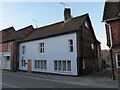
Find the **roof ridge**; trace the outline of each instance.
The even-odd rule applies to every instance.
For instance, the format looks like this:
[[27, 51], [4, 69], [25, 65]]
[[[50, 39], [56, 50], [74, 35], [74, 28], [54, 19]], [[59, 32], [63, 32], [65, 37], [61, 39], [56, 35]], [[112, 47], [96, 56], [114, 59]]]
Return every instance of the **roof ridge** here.
[[33, 29], [33, 27], [34, 26], [31, 25], [27, 26], [17, 30], [18, 31], [24, 30], [24, 29], [32, 27]]
[[15, 30], [13, 26], [0, 30], [3, 31], [7, 31], [9, 29], [14, 29]]
[[[34, 30], [36, 30], [47, 27], [51, 26], [62, 23], [65, 21], [61, 21], [51, 24], [40, 27], [36, 29]], [[71, 19], [75, 19], [81, 17], [88, 15], [88, 13], [85, 13], [85, 14], [71, 18]]]

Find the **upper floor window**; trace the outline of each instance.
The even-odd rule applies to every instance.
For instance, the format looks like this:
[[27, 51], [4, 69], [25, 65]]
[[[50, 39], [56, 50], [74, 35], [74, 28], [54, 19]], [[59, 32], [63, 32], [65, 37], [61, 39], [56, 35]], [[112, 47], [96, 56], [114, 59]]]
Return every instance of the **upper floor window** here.
[[11, 49], [11, 42], [8, 42], [7, 45], [7, 51], [10, 51]]
[[91, 49], [94, 49], [94, 44], [92, 42], [91, 47]]
[[71, 39], [67, 42], [69, 42], [69, 51], [72, 52], [73, 52], [73, 40]]
[[40, 48], [40, 53], [44, 53], [44, 43], [41, 43], [39, 44]]
[[87, 20], [86, 22], [85, 20], [85, 25], [88, 29], [89, 27]]
[[22, 54], [25, 54], [25, 51], [26, 47], [24, 46], [22, 46]]

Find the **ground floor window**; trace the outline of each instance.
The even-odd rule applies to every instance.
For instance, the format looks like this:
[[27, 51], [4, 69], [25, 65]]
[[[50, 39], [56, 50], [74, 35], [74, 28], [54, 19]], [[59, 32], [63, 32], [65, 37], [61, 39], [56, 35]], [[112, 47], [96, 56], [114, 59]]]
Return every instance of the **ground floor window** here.
[[117, 68], [120, 68], [120, 53], [116, 54], [116, 60]]
[[71, 61], [61, 60], [54, 60], [54, 70], [63, 71], [71, 71]]
[[46, 63], [47, 65], [46, 60], [34, 60], [34, 64], [36, 69], [46, 69]]
[[25, 67], [26, 62], [24, 61], [26, 60], [21, 60], [21, 66], [24, 67]]

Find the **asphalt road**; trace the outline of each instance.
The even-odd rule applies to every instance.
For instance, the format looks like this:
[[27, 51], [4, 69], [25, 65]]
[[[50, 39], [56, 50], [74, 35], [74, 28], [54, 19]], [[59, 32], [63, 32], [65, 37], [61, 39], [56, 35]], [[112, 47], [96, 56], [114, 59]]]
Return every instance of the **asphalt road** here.
[[95, 87], [81, 85], [69, 83], [62, 82], [51, 80], [33, 77], [30, 77], [26, 76], [28, 77], [18, 75], [12, 74], [3, 73], [2, 76], [2, 88], [19, 88], [19, 89], [23, 88], [23, 90], [26, 88], [93, 88]]

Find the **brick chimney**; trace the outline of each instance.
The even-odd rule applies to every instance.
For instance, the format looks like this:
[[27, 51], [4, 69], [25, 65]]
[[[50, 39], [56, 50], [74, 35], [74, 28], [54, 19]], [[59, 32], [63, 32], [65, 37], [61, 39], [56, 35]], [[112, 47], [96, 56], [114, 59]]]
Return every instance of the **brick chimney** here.
[[64, 21], [67, 21], [71, 19], [71, 9], [69, 8], [65, 8], [64, 13]]

